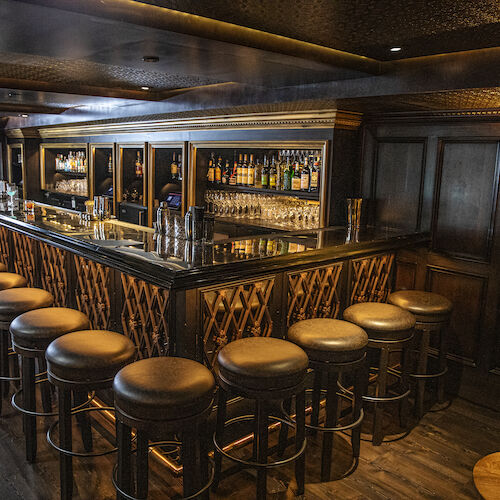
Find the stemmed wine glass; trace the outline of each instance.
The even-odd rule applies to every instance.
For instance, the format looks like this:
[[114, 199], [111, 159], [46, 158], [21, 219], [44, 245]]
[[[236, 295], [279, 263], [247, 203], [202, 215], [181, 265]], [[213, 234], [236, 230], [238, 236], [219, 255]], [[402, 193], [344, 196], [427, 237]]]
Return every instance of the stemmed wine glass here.
[[14, 207], [14, 198], [17, 192], [17, 185], [14, 183], [7, 183], [7, 189], [6, 191], [9, 197], [9, 201], [8, 204], [11, 209], [15, 208]]

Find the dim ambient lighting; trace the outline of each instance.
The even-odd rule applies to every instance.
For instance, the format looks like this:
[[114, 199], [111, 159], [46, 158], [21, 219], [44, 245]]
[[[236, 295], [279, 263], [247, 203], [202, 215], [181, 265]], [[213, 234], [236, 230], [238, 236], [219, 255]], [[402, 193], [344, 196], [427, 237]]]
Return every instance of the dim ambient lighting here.
[[398, 52], [402, 50], [402, 48], [400, 47], [394, 47], [390, 48], [390, 51], [393, 52]]

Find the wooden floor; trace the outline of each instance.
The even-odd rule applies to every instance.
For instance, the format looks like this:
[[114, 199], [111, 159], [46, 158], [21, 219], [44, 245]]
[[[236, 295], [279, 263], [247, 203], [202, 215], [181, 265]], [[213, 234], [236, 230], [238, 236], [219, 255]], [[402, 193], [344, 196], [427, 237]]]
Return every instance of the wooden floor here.
[[[368, 442], [362, 442], [361, 457], [358, 468], [347, 478], [320, 484], [318, 473], [320, 438], [309, 438], [305, 498], [310, 499], [427, 499], [469, 499], [480, 498], [473, 485], [472, 472], [474, 464], [485, 455], [500, 450], [500, 414], [456, 398], [444, 409], [428, 412], [421, 422], [404, 438], [375, 447]], [[57, 454], [44, 441], [45, 425], [39, 429], [39, 452], [37, 465], [27, 465], [24, 459], [24, 444], [20, 417], [8, 408], [0, 419], [0, 500], [50, 500], [59, 498]], [[110, 479], [114, 455], [88, 460], [74, 459], [76, 476], [75, 499], [103, 500], [116, 498]], [[210, 498], [238, 500], [254, 498], [254, 478], [251, 472], [244, 471], [222, 481], [217, 494], [212, 494]], [[151, 499], [179, 498], [179, 480], [172, 480], [168, 472], [155, 461], [150, 478]], [[293, 498], [294, 485], [290, 468], [272, 470], [268, 483], [268, 499], [284, 499]], [[332, 473], [334, 477], [341, 476], [350, 466], [350, 449], [346, 436], [340, 435], [335, 438], [336, 455]], [[101, 437], [96, 446], [105, 446], [106, 442]], [[389, 414], [386, 422], [392, 421]]]

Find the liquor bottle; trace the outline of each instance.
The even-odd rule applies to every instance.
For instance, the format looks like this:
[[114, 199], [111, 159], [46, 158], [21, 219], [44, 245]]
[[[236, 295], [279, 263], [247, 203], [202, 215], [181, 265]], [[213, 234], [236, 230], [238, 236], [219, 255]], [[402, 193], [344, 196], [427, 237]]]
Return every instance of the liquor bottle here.
[[237, 185], [241, 186], [243, 183], [243, 158], [241, 153], [239, 156], [239, 160], [237, 166]]
[[226, 160], [225, 166], [222, 173], [222, 184], [227, 185], [229, 184], [230, 176], [231, 172], [229, 160]]
[[112, 174], [113, 170], [113, 167], [112, 154], [109, 155], [108, 164], [108, 173], [111, 174]]
[[253, 154], [250, 154], [250, 160], [248, 166], [248, 168], [247, 185], [252, 187], [254, 186], [255, 176], [255, 169], [254, 158]]
[[291, 190], [291, 179], [293, 170], [292, 169], [290, 163], [290, 157], [291, 156], [287, 155], [286, 160], [286, 164], [284, 168], [283, 177], [283, 190], [287, 191]]
[[268, 188], [269, 186], [269, 169], [268, 165], [267, 158], [265, 155], [263, 165], [261, 176], [261, 187], [264, 188]]
[[208, 182], [213, 184], [215, 179], [215, 174], [214, 157], [214, 153], [211, 153], [211, 155], [208, 166], [207, 177]]
[[269, 189], [276, 189], [277, 181], [277, 171], [275, 162], [275, 158], [273, 155], [272, 159], [271, 166], [269, 170]]
[[255, 166], [254, 179], [254, 187], [257, 188], [262, 188], [262, 177], [263, 165], [262, 160], [258, 159]]
[[280, 151], [278, 159], [277, 168], [276, 190], [280, 190], [280, 191], [284, 189], [284, 172], [286, 167], [286, 163], [284, 157], [285, 151], [283, 150], [284, 151]]
[[309, 157], [305, 156], [304, 161], [304, 165], [301, 171], [301, 183], [300, 187], [301, 191], [309, 191], [310, 181], [310, 170], [308, 164], [308, 158]]
[[135, 173], [137, 178], [142, 178], [143, 174], [143, 167], [141, 158], [140, 151], [137, 151], [137, 156], [135, 164]]
[[174, 152], [172, 162], [170, 168], [171, 176], [172, 180], [177, 180], [179, 176], [178, 171], [179, 173], [179, 170], [178, 165], [176, 161], [176, 156]]
[[214, 174], [216, 184], [221, 184], [222, 180], [222, 159], [220, 155], [218, 158], [217, 164], [215, 168], [215, 176]]
[[230, 175], [229, 180], [229, 185], [233, 185], [231, 186], [237, 185], [237, 178], [238, 164], [236, 160], [235, 159], [233, 169]]
[[319, 183], [320, 163], [320, 157], [316, 155], [311, 171], [311, 176], [309, 190], [310, 192], [314, 192], [318, 191], [319, 187]]
[[301, 186], [301, 179], [300, 162], [298, 158], [296, 158], [294, 164], [294, 166], [291, 177], [291, 190], [294, 191], [299, 191]]
[[244, 154], [244, 158], [242, 168], [242, 185], [246, 186], [247, 184], [248, 186], [248, 165], [247, 154]]

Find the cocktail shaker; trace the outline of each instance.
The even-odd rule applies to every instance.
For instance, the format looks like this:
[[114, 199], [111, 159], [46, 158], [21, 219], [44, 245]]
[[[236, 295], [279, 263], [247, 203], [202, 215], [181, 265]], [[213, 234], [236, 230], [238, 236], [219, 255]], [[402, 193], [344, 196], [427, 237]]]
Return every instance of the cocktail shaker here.
[[157, 210], [156, 221], [156, 232], [160, 234], [169, 234], [171, 230], [170, 217], [170, 211], [166, 202], [162, 201], [159, 206]]

